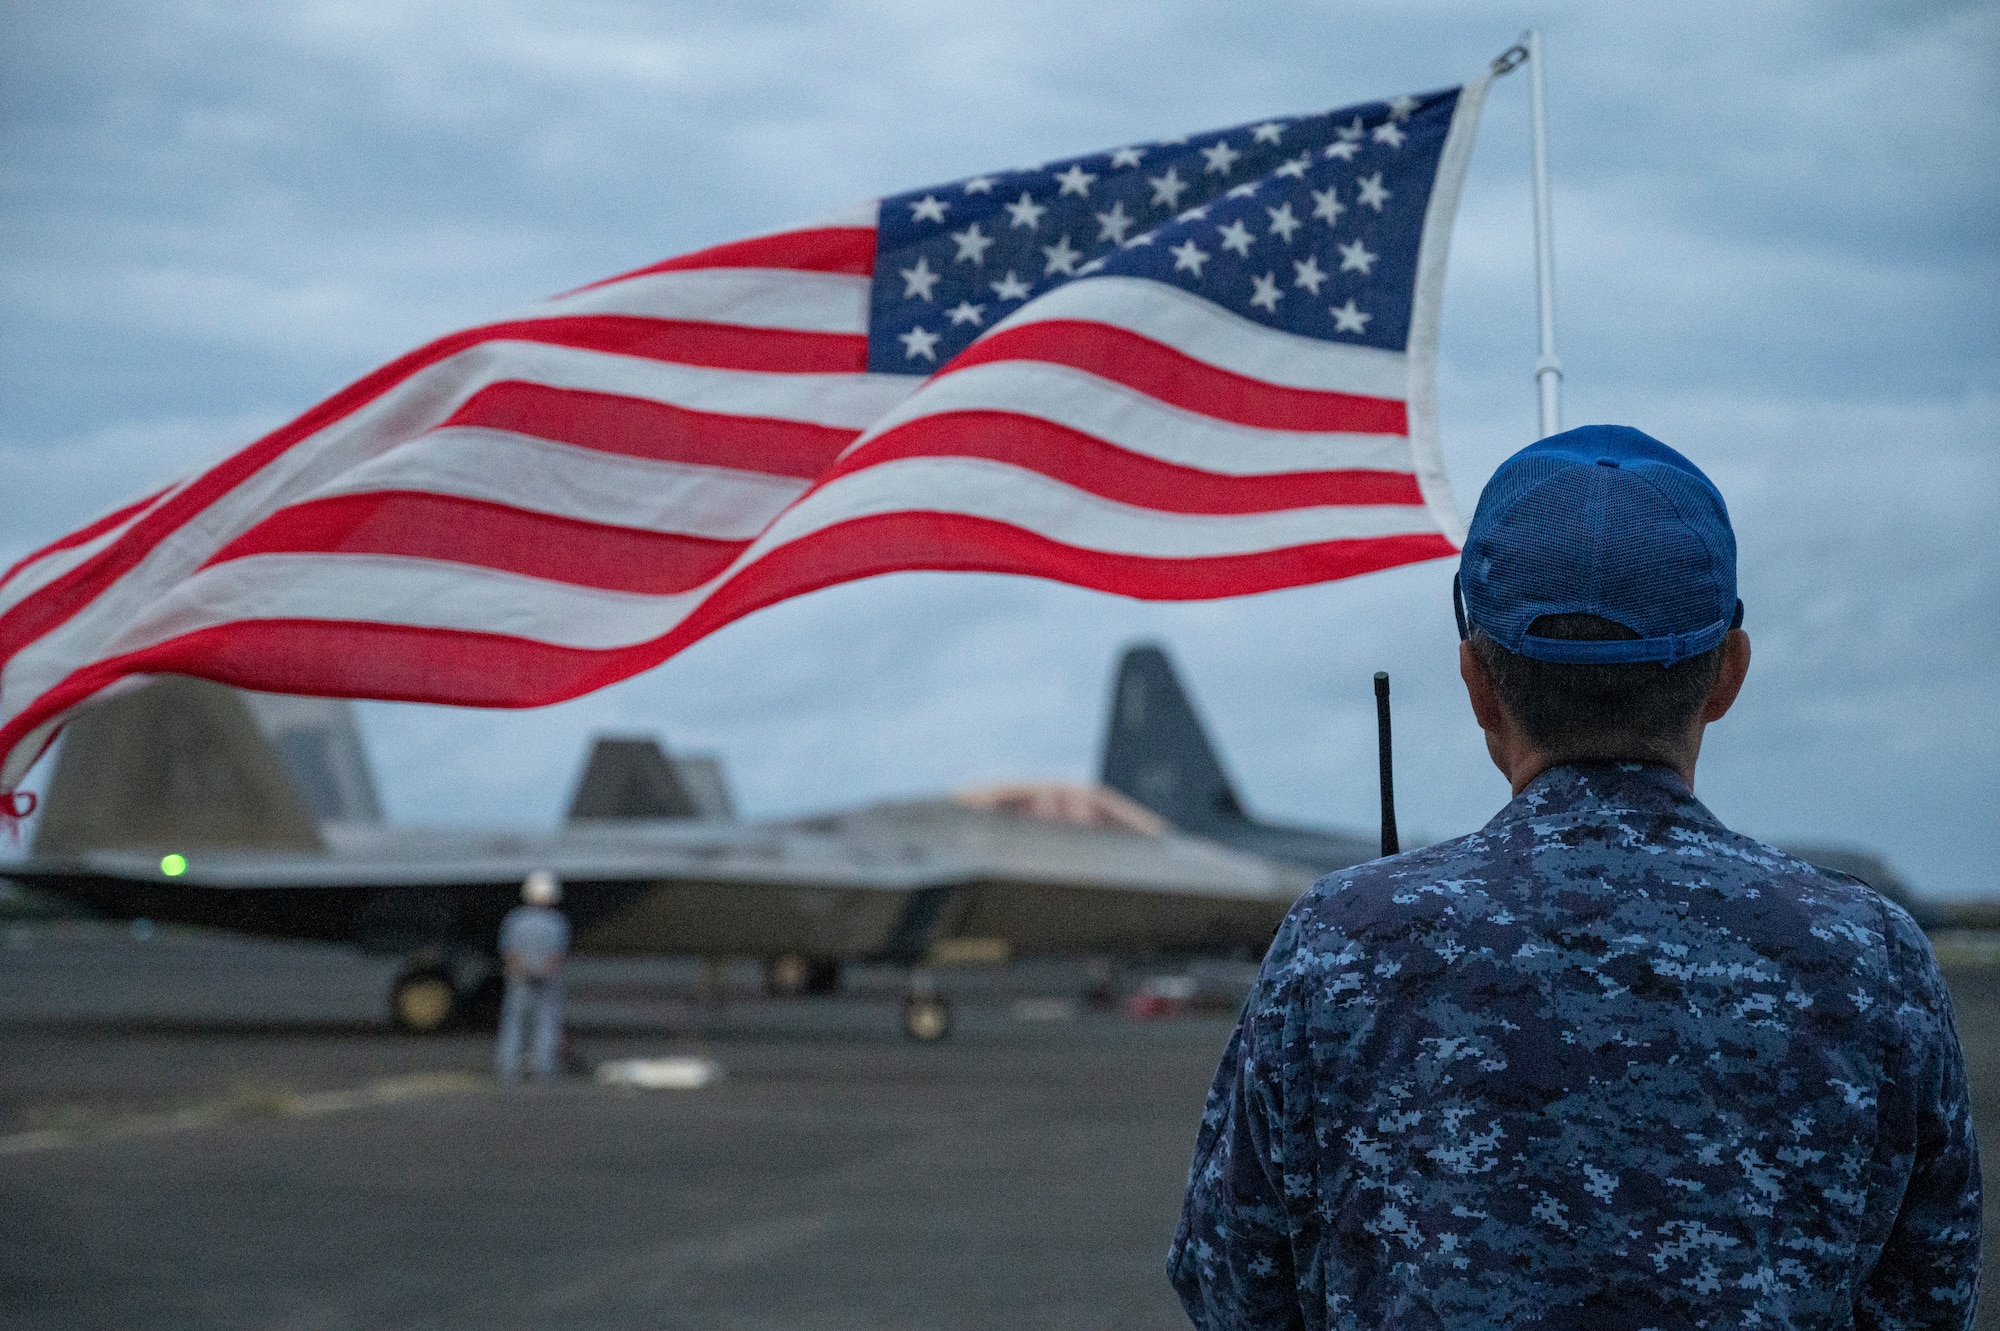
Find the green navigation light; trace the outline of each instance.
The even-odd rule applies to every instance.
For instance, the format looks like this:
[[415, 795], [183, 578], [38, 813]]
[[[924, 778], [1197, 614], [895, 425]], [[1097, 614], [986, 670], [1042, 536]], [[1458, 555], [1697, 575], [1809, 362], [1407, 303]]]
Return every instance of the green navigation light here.
[[160, 862], [161, 873], [169, 877], [178, 877], [185, 873], [188, 867], [188, 860], [181, 854], [175, 853], [164, 856]]

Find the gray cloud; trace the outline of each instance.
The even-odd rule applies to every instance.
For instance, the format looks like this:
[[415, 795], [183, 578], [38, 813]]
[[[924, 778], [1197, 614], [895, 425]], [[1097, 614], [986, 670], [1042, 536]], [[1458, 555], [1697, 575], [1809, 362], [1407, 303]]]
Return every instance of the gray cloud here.
[[[2000, 12], [1986, 4], [1434, 4], [1017, 3], [743, 3], [13, 5], [0, 71], [0, 459], [18, 501], [0, 509], [0, 562], [223, 452], [423, 339], [625, 267], [971, 171], [1460, 80], [1512, 39], [1524, 13], [1548, 33], [1561, 330], [1570, 420], [1627, 419], [1685, 448], [1719, 477], [1737, 518], [1758, 660], [1740, 710], [1713, 732], [1701, 786], [1723, 815], [1752, 831], [1871, 842], [1935, 890], [1991, 890], [2000, 800], [2000, 571], [1991, 547], [2000, 436]], [[371, 703], [364, 714], [394, 812], [409, 819], [550, 820], [593, 728], [645, 729], [725, 751], [748, 806], [769, 813], [1020, 774], [1089, 775], [1112, 655], [1130, 637], [1160, 637], [1177, 651], [1253, 803], [1273, 814], [1365, 826], [1371, 817], [1369, 671], [1396, 673], [1407, 821], [1438, 837], [1476, 825], [1505, 797], [1464, 712], [1442, 564], [1226, 603], [1153, 606], [992, 576], [906, 575], [833, 590], [759, 613], [641, 678], [555, 708], [506, 715]], [[1528, 240], [1525, 89], [1517, 77], [1495, 87], [1461, 215], [1446, 306], [1442, 393], [1448, 464], [1467, 507], [1493, 464], [1532, 435], [1533, 290]]]

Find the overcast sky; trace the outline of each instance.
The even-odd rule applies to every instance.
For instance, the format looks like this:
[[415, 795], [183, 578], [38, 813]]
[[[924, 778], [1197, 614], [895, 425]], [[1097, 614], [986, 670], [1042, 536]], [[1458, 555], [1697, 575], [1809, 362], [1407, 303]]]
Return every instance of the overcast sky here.
[[[0, 563], [242, 444], [400, 351], [543, 295], [704, 245], [828, 214], [854, 201], [985, 170], [1464, 81], [1531, 21], [1545, 29], [1565, 420], [1630, 422], [1684, 450], [1718, 479], [1737, 525], [1755, 662], [1742, 702], [1708, 737], [1697, 789], [1723, 819], [1752, 834], [1875, 847], [1926, 892], [2000, 893], [2000, 270], [2000, 5], [1938, 3], [1234, 3], [1187, 0], [646, 3], [104, 3], [6, 4], [0, 99]], [[1113, 658], [1128, 640], [1157, 639], [1173, 650], [1251, 807], [1290, 819], [1365, 828], [1374, 821], [1371, 671], [1394, 674], [1402, 823], [1434, 839], [1471, 830], [1505, 802], [1457, 683], [1447, 561], [1238, 601], [1154, 606], [1016, 578], [911, 573], [837, 588], [753, 615], [642, 677], [566, 705], [519, 714], [367, 703], [362, 719], [392, 816], [403, 821], [553, 822], [593, 731], [658, 732], [675, 747], [719, 750], [747, 812], [773, 815], [1008, 778], [1094, 774]], [[1446, 460], [1466, 511], [1498, 460], [1534, 437], [1534, 329], [1525, 77], [1513, 75], [1491, 95], [1451, 255], [1440, 374]]]

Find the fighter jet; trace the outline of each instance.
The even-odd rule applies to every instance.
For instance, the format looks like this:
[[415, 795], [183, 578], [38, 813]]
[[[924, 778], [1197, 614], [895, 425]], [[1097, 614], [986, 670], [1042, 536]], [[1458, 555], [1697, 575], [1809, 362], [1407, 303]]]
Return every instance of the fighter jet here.
[[1257, 957], [1311, 872], [1176, 830], [1112, 790], [1025, 785], [779, 821], [735, 822], [716, 763], [672, 759], [649, 737], [599, 740], [575, 787], [567, 822], [551, 835], [393, 826], [383, 821], [346, 703], [248, 695], [216, 683], [168, 676], [92, 706], [68, 723], [29, 856], [0, 874], [114, 917], [197, 924], [268, 937], [338, 942], [407, 959], [389, 999], [396, 1025], [424, 1031], [493, 1007], [497, 992], [496, 930], [531, 869], [560, 874], [578, 952], [761, 959], [805, 988], [828, 988], [846, 961], [885, 961], [912, 968], [904, 1028], [932, 1039], [949, 1029], [949, 1004], [926, 979], [930, 966], [1028, 955]]

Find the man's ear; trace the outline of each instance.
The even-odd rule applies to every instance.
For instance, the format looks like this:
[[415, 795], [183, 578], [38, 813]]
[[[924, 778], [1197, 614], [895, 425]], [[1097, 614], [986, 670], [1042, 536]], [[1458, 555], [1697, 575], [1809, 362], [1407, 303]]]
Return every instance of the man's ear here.
[[1479, 725], [1489, 733], [1502, 733], [1510, 730], [1498, 699], [1498, 694], [1488, 671], [1474, 649], [1472, 642], [1468, 639], [1461, 641], [1459, 653], [1461, 677], [1465, 684], [1471, 705]]
[[1740, 629], [1732, 629], [1726, 635], [1722, 645], [1722, 657], [1717, 677], [1704, 701], [1701, 713], [1702, 723], [1709, 723], [1720, 719], [1731, 708], [1743, 686], [1751, 660], [1751, 645], [1747, 633]]

